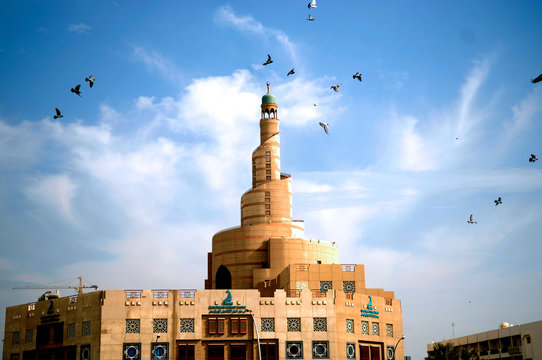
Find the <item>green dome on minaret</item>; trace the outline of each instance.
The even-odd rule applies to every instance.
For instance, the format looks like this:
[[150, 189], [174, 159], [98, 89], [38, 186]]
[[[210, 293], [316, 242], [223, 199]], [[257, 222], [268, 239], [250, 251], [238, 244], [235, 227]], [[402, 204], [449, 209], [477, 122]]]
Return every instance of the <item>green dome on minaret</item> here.
[[276, 99], [275, 96], [269, 93], [269, 83], [267, 83], [267, 94], [265, 94], [262, 98], [262, 104], [272, 103], [276, 103]]

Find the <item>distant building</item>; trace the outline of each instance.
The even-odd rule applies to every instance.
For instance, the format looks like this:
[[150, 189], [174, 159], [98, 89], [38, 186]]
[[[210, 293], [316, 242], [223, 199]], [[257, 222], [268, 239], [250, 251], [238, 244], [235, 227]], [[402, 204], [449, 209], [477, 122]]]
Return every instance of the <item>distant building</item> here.
[[268, 93], [262, 97], [260, 128], [260, 144], [252, 153], [252, 188], [241, 196], [241, 225], [215, 234], [212, 241], [212, 252], [208, 254], [208, 277], [205, 281], [205, 290], [107, 290], [7, 307], [3, 360], [117, 360], [260, 359], [331, 359], [392, 360], [397, 343], [397, 359], [403, 359], [401, 302], [395, 298], [393, 291], [365, 288], [364, 265], [338, 264], [337, 244], [304, 238], [304, 222], [292, 219], [291, 175], [281, 173], [278, 109], [275, 97]]
[[[439, 343], [452, 343], [459, 351], [463, 348], [474, 351], [479, 355], [481, 360], [490, 359], [529, 360], [538, 360], [542, 359], [542, 321], [538, 321], [520, 325], [511, 325], [507, 323], [502, 323], [498, 329], [442, 341]], [[433, 343], [427, 345], [428, 356], [433, 355]]]

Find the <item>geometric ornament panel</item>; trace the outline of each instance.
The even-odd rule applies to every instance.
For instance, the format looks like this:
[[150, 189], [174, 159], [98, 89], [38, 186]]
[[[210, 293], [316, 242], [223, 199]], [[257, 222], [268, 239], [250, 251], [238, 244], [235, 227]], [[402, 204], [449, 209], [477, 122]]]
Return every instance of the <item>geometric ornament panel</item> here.
[[161, 318], [159, 319], [153, 319], [153, 333], [167, 333], [168, 327], [168, 319], [166, 318]]
[[369, 323], [366, 321], [362, 321], [361, 324], [362, 334], [368, 335], [369, 333]]
[[194, 318], [181, 318], [180, 321], [180, 332], [183, 333], [194, 333]]
[[126, 333], [140, 333], [140, 319], [126, 319], [125, 322], [125, 328]]

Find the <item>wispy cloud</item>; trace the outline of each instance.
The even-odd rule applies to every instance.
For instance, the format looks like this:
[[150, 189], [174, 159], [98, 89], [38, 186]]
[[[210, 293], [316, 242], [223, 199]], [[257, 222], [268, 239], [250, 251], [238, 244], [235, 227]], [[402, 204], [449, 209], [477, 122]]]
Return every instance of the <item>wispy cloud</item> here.
[[53, 176], [48, 176], [41, 179], [37, 179], [25, 192], [29, 200], [52, 209], [58, 213], [66, 220], [72, 223], [76, 223], [77, 221], [73, 211], [72, 200], [75, 195], [76, 186], [66, 175], [55, 175]]
[[75, 32], [79, 34], [84, 34], [90, 31], [91, 29], [91, 27], [90, 26], [86, 24], [81, 22], [82, 23], [74, 24], [70, 24], [68, 27], [68, 31], [71, 32]]
[[216, 13], [215, 20], [219, 23], [223, 23], [231, 25], [241, 31], [249, 32], [265, 38], [272, 37], [279, 43], [288, 54], [294, 62], [297, 60], [297, 52], [296, 47], [286, 34], [282, 31], [267, 27], [263, 25], [250, 16], [240, 16], [235, 13], [231, 7], [226, 5], [219, 8]]
[[163, 76], [169, 80], [176, 83], [182, 80], [182, 74], [181, 72], [170, 59], [168, 59], [157, 51], [152, 51], [150, 52], [145, 49], [141, 47], [135, 46], [133, 49], [133, 54], [136, 59], [143, 62], [150, 70], [156, 70]]

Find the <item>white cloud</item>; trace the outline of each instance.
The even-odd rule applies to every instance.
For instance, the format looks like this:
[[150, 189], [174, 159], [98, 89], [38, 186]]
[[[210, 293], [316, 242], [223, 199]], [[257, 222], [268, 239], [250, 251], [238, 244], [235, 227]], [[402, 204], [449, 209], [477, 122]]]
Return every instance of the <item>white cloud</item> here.
[[320, 184], [315, 182], [304, 180], [294, 180], [293, 183], [293, 193], [324, 193], [333, 191], [334, 187], [328, 184]]
[[84, 23], [81, 22], [77, 24], [70, 24], [68, 27], [68, 31], [73, 32], [75, 32], [79, 34], [83, 34], [86, 33], [91, 30], [91, 27], [88, 25]]

